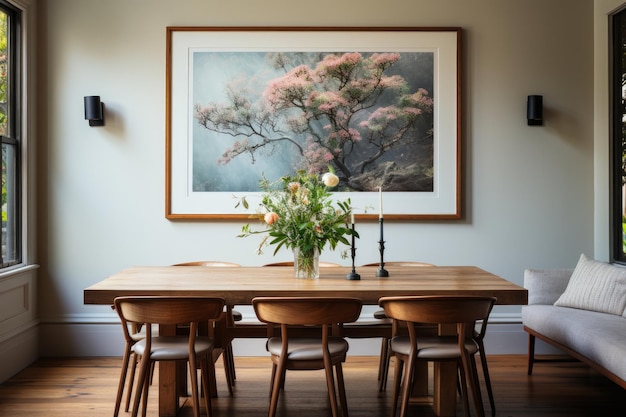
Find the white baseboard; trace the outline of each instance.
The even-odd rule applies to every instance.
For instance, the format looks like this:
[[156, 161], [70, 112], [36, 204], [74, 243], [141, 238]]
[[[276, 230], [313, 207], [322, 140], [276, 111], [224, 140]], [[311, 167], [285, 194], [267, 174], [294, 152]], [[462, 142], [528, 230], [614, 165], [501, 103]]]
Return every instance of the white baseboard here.
[[80, 324], [72, 323], [41, 323], [40, 328], [40, 357], [76, 357], [121, 356], [124, 349], [124, 337], [119, 323]]

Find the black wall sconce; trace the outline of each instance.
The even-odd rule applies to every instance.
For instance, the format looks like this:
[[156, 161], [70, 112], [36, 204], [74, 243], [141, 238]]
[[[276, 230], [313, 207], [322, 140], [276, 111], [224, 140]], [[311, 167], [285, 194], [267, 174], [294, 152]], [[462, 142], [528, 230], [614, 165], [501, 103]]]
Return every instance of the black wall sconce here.
[[89, 126], [104, 126], [104, 104], [100, 100], [100, 96], [84, 96], [84, 118], [89, 121]]
[[527, 101], [527, 115], [528, 125], [531, 126], [543, 125], [543, 96], [539, 95], [529, 95]]

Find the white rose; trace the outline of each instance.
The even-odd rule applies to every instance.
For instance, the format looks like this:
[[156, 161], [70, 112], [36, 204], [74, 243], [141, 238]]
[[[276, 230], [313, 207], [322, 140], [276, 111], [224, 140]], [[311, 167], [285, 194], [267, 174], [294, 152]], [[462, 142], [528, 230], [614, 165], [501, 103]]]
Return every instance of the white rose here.
[[332, 187], [336, 186], [339, 182], [339, 180], [338, 176], [333, 173], [329, 172], [326, 172], [322, 177], [322, 182], [328, 187]]

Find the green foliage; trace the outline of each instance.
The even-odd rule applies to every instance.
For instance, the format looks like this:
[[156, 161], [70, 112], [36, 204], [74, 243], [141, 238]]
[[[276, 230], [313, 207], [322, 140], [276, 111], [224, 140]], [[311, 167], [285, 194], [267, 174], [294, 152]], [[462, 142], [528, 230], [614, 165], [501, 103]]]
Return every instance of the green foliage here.
[[[253, 230], [248, 223], [242, 227], [242, 233], [237, 237], [245, 237], [255, 234], [267, 234], [260, 243], [258, 253], [262, 253], [263, 245], [275, 245], [274, 255], [283, 246], [292, 249], [297, 248], [302, 251], [309, 252], [316, 248], [321, 252], [327, 243], [333, 251], [339, 243], [350, 245], [346, 237], [352, 235], [358, 238], [358, 234], [349, 227], [348, 223], [351, 213], [350, 199], [333, 203], [328, 187], [319, 176], [299, 171], [295, 176], [286, 176], [273, 183], [264, 178], [260, 183], [260, 187], [264, 192], [259, 213], [253, 217], [258, 218], [267, 227], [262, 230]], [[239, 202], [247, 208], [247, 202], [244, 196]]]
[[626, 217], [622, 216], [622, 252], [626, 254]]

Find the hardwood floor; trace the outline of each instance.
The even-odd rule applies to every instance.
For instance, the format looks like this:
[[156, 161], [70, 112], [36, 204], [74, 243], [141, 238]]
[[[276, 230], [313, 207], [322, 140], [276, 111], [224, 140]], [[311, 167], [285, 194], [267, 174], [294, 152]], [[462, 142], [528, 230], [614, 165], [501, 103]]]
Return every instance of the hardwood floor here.
[[[626, 392], [581, 363], [537, 363], [533, 377], [526, 376], [526, 357], [522, 355], [509, 356], [489, 356], [489, 363], [496, 403], [498, 417], [557, 417], [626, 416]], [[0, 417], [111, 417], [121, 358], [81, 358], [76, 359], [42, 359], [0, 386]], [[256, 417], [266, 415], [268, 404], [268, 388], [271, 362], [267, 357], [247, 358], [236, 357], [237, 379], [234, 398], [229, 398], [220, 361], [216, 365], [218, 376], [218, 396], [213, 403], [215, 417]], [[378, 394], [376, 377], [378, 357], [349, 357], [344, 369], [350, 413], [354, 417], [369, 417], [390, 416], [392, 377], [387, 393]], [[278, 417], [316, 417], [329, 415], [324, 378], [322, 371], [288, 372], [286, 389], [280, 400]], [[157, 417], [158, 390], [155, 384], [150, 393], [148, 416]], [[414, 405], [409, 410], [409, 415], [429, 417], [434, 415], [430, 407]], [[181, 416], [192, 416], [191, 405], [182, 398], [183, 405]], [[458, 402], [457, 415], [463, 416], [462, 401]], [[491, 412], [485, 394], [484, 398], [487, 416]], [[130, 413], [120, 412], [121, 417], [129, 416]]]

